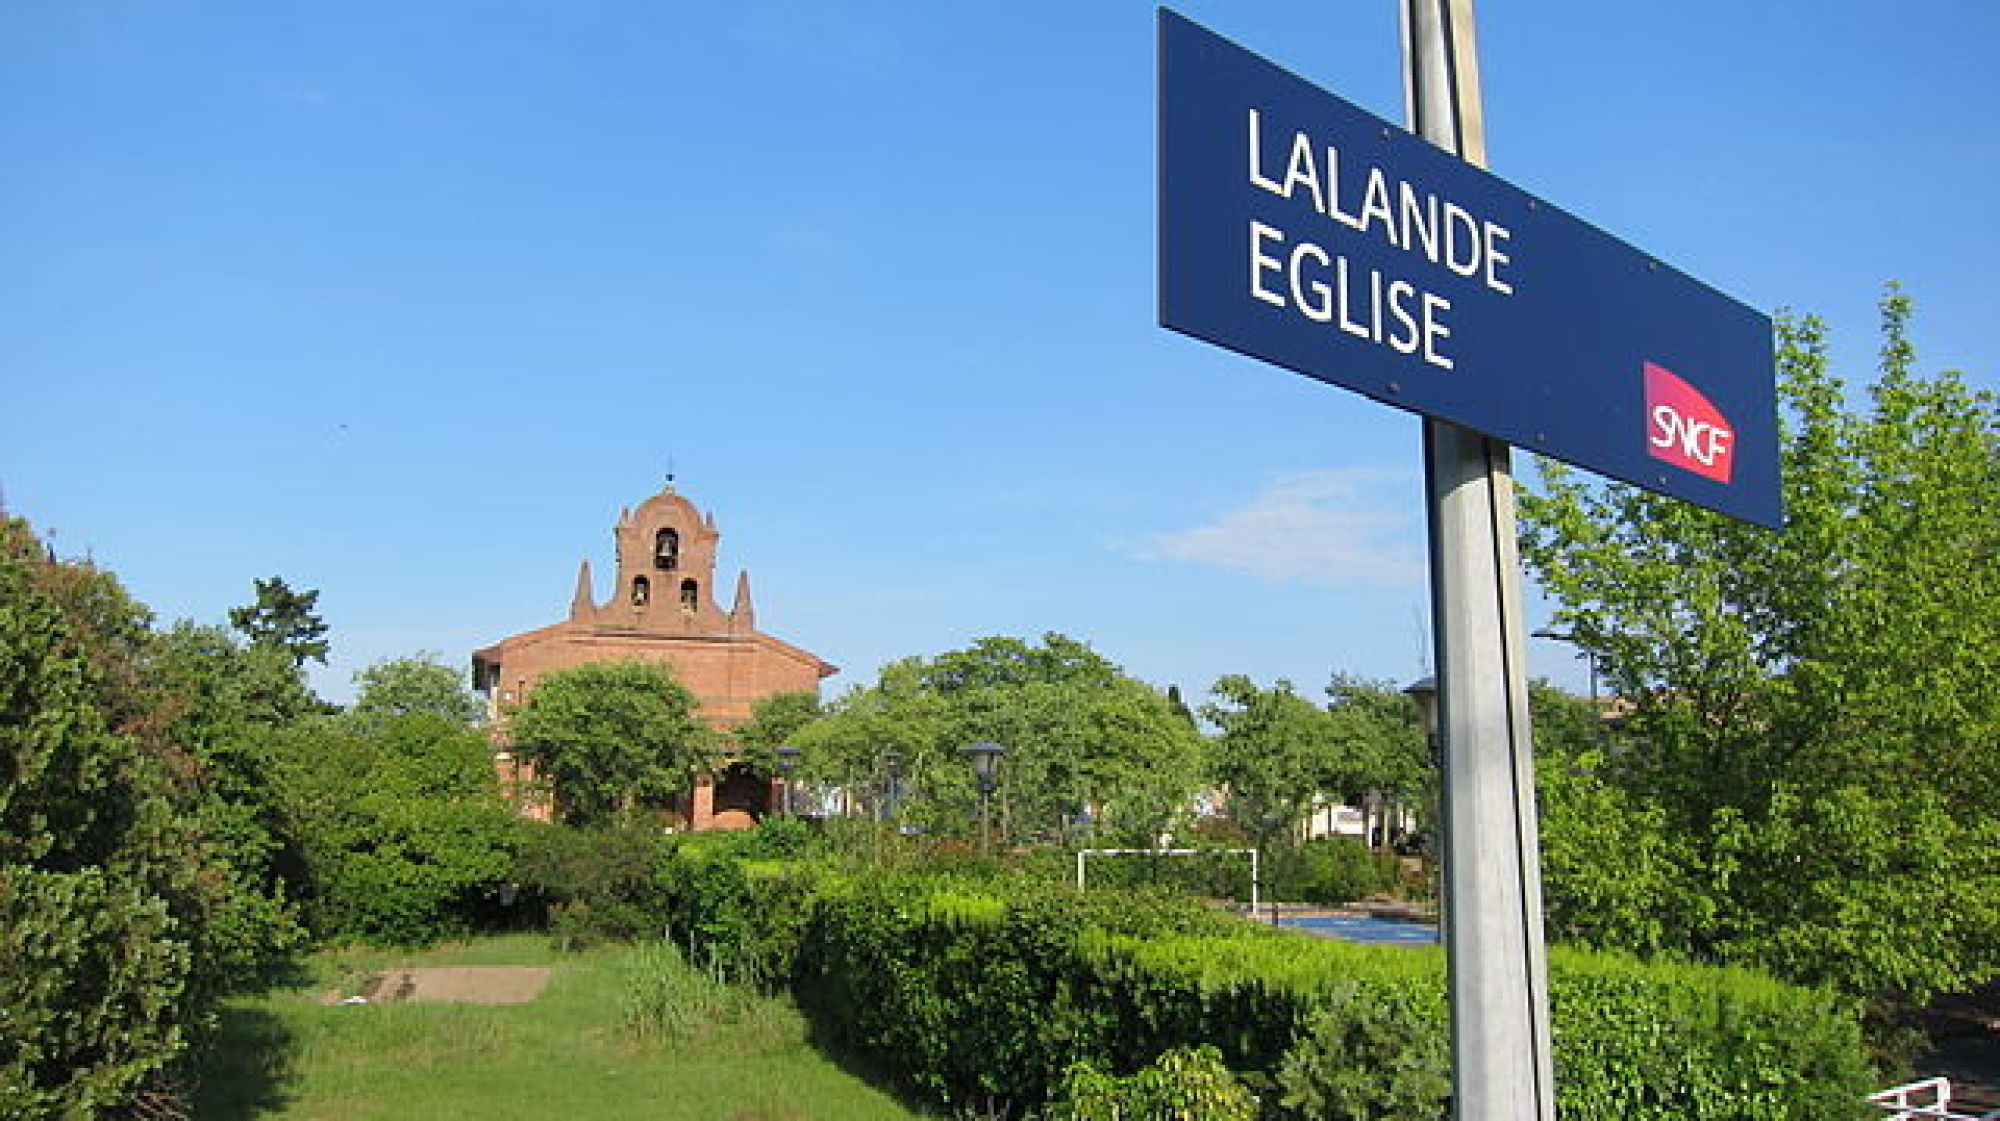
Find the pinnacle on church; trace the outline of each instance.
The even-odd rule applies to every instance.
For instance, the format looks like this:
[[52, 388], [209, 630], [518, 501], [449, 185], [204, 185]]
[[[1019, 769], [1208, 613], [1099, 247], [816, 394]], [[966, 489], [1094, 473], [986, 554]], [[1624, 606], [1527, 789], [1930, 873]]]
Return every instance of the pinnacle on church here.
[[595, 609], [592, 575], [590, 563], [587, 558], [581, 562], [571, 608], [572, 617], [580, 617]]
[[731, 621], [744, 627], [754, 627], [754, 609], [752, 605], [749, 580], [747, 570], [741, 570], [737, 582], [734, 600], [730, 615]]

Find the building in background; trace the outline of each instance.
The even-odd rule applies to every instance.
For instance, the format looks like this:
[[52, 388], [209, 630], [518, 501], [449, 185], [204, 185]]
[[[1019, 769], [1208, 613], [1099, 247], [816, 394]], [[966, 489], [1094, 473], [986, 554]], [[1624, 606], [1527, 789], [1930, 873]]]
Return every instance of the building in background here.
[[[473, 682], [491, 705], [498, 763], [509, 790], [521, 792], [532, 775], [505, 742], [505, 713], [525, 700], [543, 675], [591, 662], [639, 659], [666, 663], [699, 701], [699, 715], [711, 726], [724, 731], [746, 721], [758, 699], [784, 692], [817, 692], [819, 680], [837, 671], [833, 664], [757, 629], [747, 570], [737, 576], [730, 609], [724, 612], [713, 597], [719, 532], [712, 514], [704, 514], [669, 484], [635, 509], [625, 509], [614, 529], [617, 575], [609, 601], [597, 603], [589, 560], [582, 562], [567, 620], [504, 639], [473, 654]], [[692, 829], [745, 827], [760, 819], [772, 803], [772, 782], [733, 765], [697, 785], [676, 815]], [[549, 806], [524, 799], [523, 812], [549, 817]]]

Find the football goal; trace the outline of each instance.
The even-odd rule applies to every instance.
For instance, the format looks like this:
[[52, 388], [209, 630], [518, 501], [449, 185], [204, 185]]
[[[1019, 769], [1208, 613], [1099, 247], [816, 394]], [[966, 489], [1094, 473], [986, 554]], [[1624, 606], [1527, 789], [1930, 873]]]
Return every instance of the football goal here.
[[1249, 912], [1253, 916], [1257, 913], [1260, 899], [1259, 851], [1250, 848], [1230, 849], [1156, 849], [1095, 848], [1078, 850], [1076, 857], [1076, 883], [1080, 891], [1087, 887], [1087, 857], [1158, 857], [1245, 856], [1249, 857], [1250, 883]]

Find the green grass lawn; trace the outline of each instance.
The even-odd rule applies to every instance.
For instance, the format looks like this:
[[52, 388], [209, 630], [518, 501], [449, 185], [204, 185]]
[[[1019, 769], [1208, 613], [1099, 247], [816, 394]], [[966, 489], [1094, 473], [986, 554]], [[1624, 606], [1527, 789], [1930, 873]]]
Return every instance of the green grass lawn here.
[[[397, 1119], [495, 1121], [510, 1119], [674, 1118], [767, 1121], [912, 1118], [921, 1116], [825, 1057], [808, 1042], [805, 1022], [786, 1002], [721, 991], [671, 957], [622, 946], [573, 955], [555, 954], [541, 936], [506, 936], [419, 952], [339, 952], [314, 957], [308, 983], [228, 1005], [221, 1042], [201, 1084], [195, 1115], [201, 1118]], [[368, 974], [387, 967], [542, 964], [554, 970], [539, 1000], [525, 1005], [395, 1004], [346, 1005], [321, 1003], [329, 990], [350, 991]], [[635, 1008], [655, 1013], [635, 1020]]]

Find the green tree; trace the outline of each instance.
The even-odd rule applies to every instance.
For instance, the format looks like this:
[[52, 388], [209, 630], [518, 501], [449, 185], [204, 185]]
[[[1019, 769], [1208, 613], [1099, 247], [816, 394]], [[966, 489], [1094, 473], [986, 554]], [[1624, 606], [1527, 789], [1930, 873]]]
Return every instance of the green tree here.
[[309, 689], [300, 668], [285, 651], [273, 646], [242, 643], [225, 628], [180, 621], [158, 634], [150, 652], [149, 684], [164, 689], [166, 713], [177, 725], [172, 735], [199, 745], [211, 744], [246, 727], [276, 726], [325, 711]]
[[739, 758], [767, 776], [776, 770], [776, 749], [789, 743], [796, 733], [821, 715], [822, 707], [816, 692], [786, 692], [763, 697], [754, 702], [750, 718], [733, 730], [731, 736]]
[[149, 748], [148, 698], [129, 693], [149, 618], [110, 578], [90, 566], [56, 562], [21, 520], [0, 520], [0, 1020], [0, 1115], [23, 1118], [92, 1116], [127, 1104], [203, 1034], [220, 990], [219, 978], [202, 963], [209, 914], [219, 894], [208, 847], [178, 809], [169, 755]]
[[1214, 700], [1203, 706], [1203, 714], [1219, 731], [1210, 744], [1210, 774], [1226, 793], [1226, 812], [1262, 850], [1293, 848], [1300, 826], [1315, 798], [1328, 787], [1337, 767], [1334, 728], [1327, 711], [1298, 695], [1291, 682], [1282, 680], [1265, 690], [1243, 675], [1227, 675], [1210, 688]]
[[614, 661], [591, 663], [546, 675], [508, 718], [507, 737], [532, 764], [539, 779], [547, 783], [565, 820], [578, 825], [604, 823], [642, 801], [677, 798], [686, 794], [697, 775], [712, 771], [713, 734], [696, 718], [697, 701], [666, 666], [656, 662]]
[[1669, 932], [1693, 929], [1695, 918], [1688, 909], [1701, 906], [1704, 898], [1682, 883], [1688, 856], [1685, 840], [1668, 829], [1665, 814], [1655, 802], [1630, 792], [1611, 779], [1615, 748], [1591, 703], [1536, 681], [1529, 688], [1535, 742], [1545, 914], [1549, 936], [1556, 940], [1651, 954], [1672, 948]]
[[1039, 644], [998, 636], [931, 658], [908, 658], [886, 667], [876, 685], [849, 692], [797, 735], [806, 775], [862, 795], [882, 789], [887, 751], [898, 753], [898, 816], [935, 834], [968, 835], [977, 820], [977, 791], [962, 748], [986, 740], [1007, 747], [992, 808], [997, 833], [1023, 838], [1068, 839], [1089, 833], [1102, 839], [1149, 844], [1187, 815], [1200, 778], [1201, 739], [1161, 692], [1132, 678], [1079, 640], [1048, 633]]
[[358, 688], [357, 698], [349, 711], [352, 716], [366, 720], [385, 720], [418, 713], [432, 714], [458, 725], [471, 726], [479, 723], [486, 709], [481, 699], [470, 690], [467, 674], [440, 663], [433, 654], [421, 653], [413, 656], [385, 659], [356, 672], [353, 679]]
[[1330, 702], [1323, 709], [1298, 694], [1292, 682], [1281, 680], [1267, 690], [1239, 674], [1217, 680], [1202, 714], [1218, 729], [1209, 746], [1211, 779], [1227, 792], [1226, 812], [1260, 848], [1290, 851], [1312, 806], [1323, 797], [1362, 806], [1370, 795], [1428, 813], [1434, 790], [1433, 770], [1412, 702], [1393, 684], [1337, 674], [1325, 690]]
[[1433, 818], [1437, 792], [1436, 769], [1414, 702], [1394, 683], [1336, 673], [1326, 690], [1334, 753], [1328, 762], [1326, 780], [1328, 791], [1350, 806], [1364, 806], [1369, 795], [1380, 796], [1386, 809], [1405, 808], [1414, 812], [1420, 823]]
[[948, 709], [942, 697], [922, 684], [919, 659], [906, 659], [884, 667], [875, 685], [854, 688], [824, 708], [819, 718], [795, 731], [791, 742], [801, 748], [800, 777], [840, 792], [844, 813], [873, 812], [886, 806], [889, 758], [893, 752], [907, 788], [916, 791], [917, 799], [905, 799], [900, 809], [919, 820], [930, 816], [939, 803], [959, 804], [972, 798], [970, 780], [955, 783], [946, 763], [951, 735], [945, 725]]
[[325, 717], [290, 725], [278, 734], [274, 755], [281, 797], [302, 846], [312, 883], [311, 908], [314, 930], [325, 938], [388, 944], [420, 944], [467, 930], [510, 869], [518, 835], [515, 816], [502, 797], [484, 734], [437, 712], [415, 712], [358, 721]]
[[1851, 409], [1827, 365], [1823, 327], [1814, 319], [1782, 319], [1778, 328], [1786, 530], [1770, 533], [1624, 486], [1591, 486], [1546, 463], [1542, 494], [1523, 494], [1523, 556], [1559, 605], [1557, 621], [1597, 654], [1630, 713], [1624, 734], [1602, 751], [1569, 761], [1548, 814], [1555, 832], [1581, 828], [1563, 815], [1613, 806], [1612, 827], [1633, 832], [1619, 847], [1661, 834], [1646, 858], [1666, 862], [1653, 882], [1664, 929], [1638, 933], [1618, 928], [1595, 936], [1765, 967], [1783, 976], [1891, 999], [1912, 999], [1976, 984], [2000, 969], [2000, 555], [2000, 407], [1954, 374], [1918, 377], [1907, 332], [1910, 303], [1893, 285], [1882, 302], [1882, 367], [1864, 409]]
[[229, 609], [229, 624], [246, 636], [253, 645], [273, 647], [285, 651], [296, 666], [309, 660], [325, 663], [330, 648], [325, 637], [328, 627], [316, 612], [319, 594], [317, 590], [293, 591], [281, 576], [254, 580], [256, 599], [254, 603]]
[[157, 723], [181, 768], [184, 805], [225, 867], [231, 887], [211, 923], [211, 949], [203, 958], [224, 971], [230, 987], [251, 986], [281, 971], [306, 941], [300, 905], [310, 889], [300, 852], [280, 804], [271, 760], [275, 732], [319, 711], [296, 666], [278, 649], [241, 645], [225, 629], [180, 622], [154, 638], [145, 668], [158, 693]]
[[1091, 649], [1087, 643], [1051, 631], [1043, 636], [1040, 646], [1014, 637], [987, 637], [962, 650], [946, 652], [919, 664], [923, 685], [944, 696], [964, 695], [985, 689], [1019, 687], [1035, 684], [1106, 684], [1123, 675], [1118, 667]]

